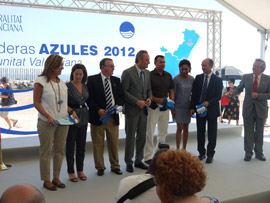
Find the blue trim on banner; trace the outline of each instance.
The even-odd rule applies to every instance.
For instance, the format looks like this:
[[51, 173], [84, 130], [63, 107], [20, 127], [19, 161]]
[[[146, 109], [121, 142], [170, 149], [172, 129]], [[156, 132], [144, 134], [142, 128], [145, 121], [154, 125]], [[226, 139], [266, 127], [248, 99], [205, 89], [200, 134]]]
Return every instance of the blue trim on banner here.
[[0, 111], [18, 111], [27, 109], [35, 107], [34, 106], [34, 104], [31, 104], [27, 105], [18, 107], [4, 108], [0, 108]]
[[29, 88], [31, 89], [21, 90], [12, 90], [0, 89], [0, 92], [13, 93], [17, 93], [24, 92], [33, 91], [33, 88]]
[[38, 134], [38, 132], [36, 131], [20, 131], [10, 130], [2, 128], [0, 128], [1, 129], [1, 133], [19, 135], [27, 135], [34, 134]]
[[174, 123], [176, 122], [174, 121], [169, 121], [169, 124]]

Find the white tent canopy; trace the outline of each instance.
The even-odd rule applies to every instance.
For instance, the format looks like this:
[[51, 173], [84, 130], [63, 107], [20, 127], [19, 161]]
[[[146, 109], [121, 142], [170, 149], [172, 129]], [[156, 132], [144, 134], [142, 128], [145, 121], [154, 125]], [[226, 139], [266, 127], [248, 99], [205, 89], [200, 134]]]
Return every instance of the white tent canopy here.
[[265, 57], [266, 43], [270, 34], [270, 11], [269, 13], [270, 7], [270, 1], [268, 0], [219, 0], [215, 0], [220, 3], [239, 16], [251, 24], [256, 27], [261, 34], [261, 58], [264, 59]]

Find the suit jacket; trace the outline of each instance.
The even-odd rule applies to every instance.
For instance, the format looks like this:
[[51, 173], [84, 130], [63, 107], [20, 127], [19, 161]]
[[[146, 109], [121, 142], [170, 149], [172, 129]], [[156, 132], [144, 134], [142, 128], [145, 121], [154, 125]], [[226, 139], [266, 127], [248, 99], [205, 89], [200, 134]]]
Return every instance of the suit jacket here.
[[[209, 105], [207, 108], [207, 114], [209, 118], [213, 118], [221, 116], [220, 115], [219, 100], [220, 102], [223, 86], [223, 84], [221, 79], [212, 73], [207, 89], [206, 94], [205, 101], [209, 101]], [[200, 100], [202, 92], [204, 76], [204, 74], [199, 74], [201, 75], [197, 75], [194, 81], [192, 89], [192, 93], [190, 105], [190, 109], [192, 109], [196, 110], [196, 105], [200, 104]]]
[[[87, 83], [89, 94], [89, 98], [87, 102], [87, 103], [89, 107], [89, 122], [94, 125], [100, 126], [102, 123], [99, 119], [101, 118], [98, 114], [98, 110], [101, 109], [106, 109], [106, 103], [105, 92], [102, 80], [101, 74], [95, 74], [97, 75], [89, 76], [88, 79], [88, 83]], [[122, 106], [124, 105], [124, 98], [122, 86], [119, 78], [112, 76], [110, 78], [112, 89], [112, 93], [115, 101], [115, 105]], [[113, 114], [110, 116], [112, 116], [114, 120], [116, 125], [119, 125], [119, 115], [117, 114]]]
[[259, 97], [256, 99], [251, 98], [251, 94], [253, 91], [253, 75], [252, 73], [250, 74], [245, 74], [238, 87], [233, 91], [233, 95], [237, 95], [242, 92], [245, 87], [245, 96], [243, 106], [243, 111], [242, 113], [243, 117], [249, 117], [251, 114], [254, 107], [255, 107], [258, 118], [266, 118], [268, 114], [268, 108], [267, 101], [270, 97], [270, 77], [264, 74], [261, 75], [261, 77], [257, 93], [258, 93]]
[[122, 75], [122, 83], [125, 99], [124, 111], [125, 115], [130, 116], [137, 115], [142, 109], [137, 106], [136, 103], [137, 100], [147, 100], [147, 98], [151, 98], [152, 96], [151, 86], [150, 79], [150, 73], [149, 71], [145, 69], [144, 72], [144, 86], [143, 91], [141, 87], [141, 82], [136, 68], [135, 65], [125, 70]]

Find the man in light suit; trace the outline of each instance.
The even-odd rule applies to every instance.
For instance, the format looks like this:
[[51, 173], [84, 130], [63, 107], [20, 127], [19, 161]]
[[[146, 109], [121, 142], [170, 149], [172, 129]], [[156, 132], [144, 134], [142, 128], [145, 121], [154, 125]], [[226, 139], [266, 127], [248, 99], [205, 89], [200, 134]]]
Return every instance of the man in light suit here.
[[114, 106], [123, 106], [124, 102], [124, 97], [121, 83], [119, 78], [112, 76], [115, 67], [112, 59], [108, 58], [105, 58], [100, 61], [100, 65], [101, 73], [88, 77], [88, 83], [87, 83], [89, 94], [89, 98], [87, 102], [89, 109], [89, 121], [91, 124], [91, 135], [93, 146], [93, 150], [95, 165], [96, 170], [97, 168], [97, 175], [100, 176], [104, 175], [104, 171], [106, 168], [104, 164], [104, 159], [103, 155], [104, 151], [104, 135], [106, 131], [107, 142], [109, 158], [111, 166], [111, 172], [112, 172], [118, 175], [122, 174], [119, 163], [118, 154], [118, 146], [119, 124], [119, 115], [113, 112], [107, 123], [102, 123], [100, 119], [107, 116], [107, 110]]
[[264, 61], [260, 59], [256, 59], [253, 65], [253, 73], [244, 75], [242, 80], [237, 88], [233, 92], [233, 96], [237, 95], [242, 92], [245, 87], [245, 96], [243, 104], [243, 111], [242, 113], [244, 121], [244, 146], [245, 154], [244, 161], [250, 161], [252, 157], [254, 149], [256, 159], [263, 161], [267, 161], [263, 153], [263, 140], [264, 126], [268, 113], [268, 108], [267, 101], [270, 97], [270, 77], [262, 73], [266, 69], [266, 65]]
[[149, 56], [146, 50], [141, 50], [136, 54], [135, 65], [125, 70], [122, 75], [122, 83], [125, 99], [124, 111], [125, 117], [125, 130], [126, 134], [125, 153], [125, 161], [127, 165], [126, 170], [129, 172], [134, 172], [133, 163], [134, 150], [135, 140], [136, 142], [135, 167], [145, 169], [149, 168], [142, 162], [143, 157], [143, 153], [146, 137], [147, 113], [147, 108], [151, 103], [152, 91], [151, 93], [150, 72], [146, 69], [149, 63]]
[[[197, 137], [199, 156], [197, 157], [201, 160], [205, 159], [207, 154], [206, 163], [212, 163], [215, 152], [216, 141], [217, 135], [217, 119], [220, 115], [219, 100], [220, 102], [223, 86], [222, 81], [220, 78], [213, 74], [212, 69], [214, 64], [212, 59], [208, 58], [202, 61], [202, 66], [203, 74], [197, 75], [194, 81], [192, 89], [192, 94], [190, 106], [190, 111], [191, 117], [195, 113], [196, 109], [196, 105], [202, 104], [203, 103], [207, 109], [207, 114], [205, 117], [201, 117], [197, 112], [196, 118], [197, 124]], [[208, 124], [208, 138], [207, 153], [205, 147], [205, 142], [206, 120]]]

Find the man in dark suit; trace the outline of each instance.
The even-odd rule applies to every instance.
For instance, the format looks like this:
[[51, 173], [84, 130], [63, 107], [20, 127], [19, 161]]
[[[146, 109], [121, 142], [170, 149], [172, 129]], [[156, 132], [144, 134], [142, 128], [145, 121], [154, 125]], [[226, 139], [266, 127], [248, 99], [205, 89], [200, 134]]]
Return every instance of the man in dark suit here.
[[[205, 159], [207, 154], [206, 163], [212, 163], [215, 152], [216, 141], [217, 135], [217, 119], [220, 115], [219, 100], [220, 102], [223, 85], [220, 78], [213, 74], [212, 69], [214, 64], [212, 59], [208, 58], [202, 61], [202, 66], [203, 74], [197, 75], [193, 84], [192, 90], [192, 94], [190, 106], [190, 112], [192, 116], [196, 110], [196, 105], [204, 104], [207, 110], [207, 114], [205, 117], [201, 117], [197, 112], [196, 118], [197, 122], [197, 137], [199, 156], [197, 157], [201, 160]], [[206, 120], [208, 124], [208, 138], [207, 153], [205, 147], [205, 142]]]
[[105, 58], [100, 61], [100, 65], [101, 73], [88, 77], [88, 83], [87, 83], [89, 94], [89, 98], [87, 102], [89, 109], [89, 121], [91, 124], [91, 134], [93, 146], [93, 151], [95, 164], [95, 168], [98, 170], [96, 175], [100, 176], [104, 175], [104, 171], [106, 168], [104, 164], [104, 160], [103, 156], [104, 150], [104, 135], [106, 131], [106, 135], [109, 157], [111, 167], [111, 171], [119, 175], [123, 174], [122, 173], [119, 163], [118, 154], [118, 145], [119, 123], [119, 114], [113, 113], [109, 118], [107, 123], [102, 123], [100, 119], [106, 117], [107, 115], [106, 111], [114, 106], [122, 106], [124, 103], [124, 97], [121, 83], [119, 78], [112, 76], [115, 67], [112, 59], [108, 58]]
[[146, 137], [147, 113], [147, 108], [151, 103], [152, 91], [151, 93], [150, 72], [146, 69], [149, 63], [149, 56], [147, 51], [142, 50], [137, 53], [135, 61], [135, 65], [125, 70], [122, 75], [122, 82], [125, 98], [124, 112], [125, 116], [125, 129], [126, 133], [125, 154], [125, 161], [127, 165], [126, 169], [129, 173], [134, 171], [132, 159], [134, 155], [134, 151], [135, 139], [136, 143], [135, 168], [136, 167], [143, 169], [149, 168], [142, 162], [143, 157], [143, 153]]
[[266, 65], [264, 61], [260, 59], [256, 59], [253, 65], [253, 73], [249, 74], [245, 74], [239, 85], [233, 93], [233, 96], [237, 95], [242, 92], [245, 87], [245, 96], [243, 106], [243, 112], [242, 112], [244, 123], [244, 146], [245, 154], [244, 161], [250, 161], [252, 157], [254, 149], [256, 159], [263, 161], [267, 161], [263, 153], [263, 139], [265, 119], [267, 118], [268, 112], [268, 108], [267, 101], [270, 97], [270, 77], [262, 73], [266, 69]]

